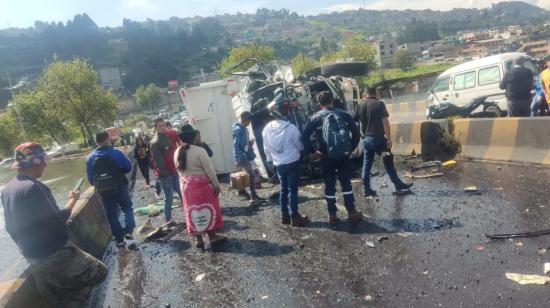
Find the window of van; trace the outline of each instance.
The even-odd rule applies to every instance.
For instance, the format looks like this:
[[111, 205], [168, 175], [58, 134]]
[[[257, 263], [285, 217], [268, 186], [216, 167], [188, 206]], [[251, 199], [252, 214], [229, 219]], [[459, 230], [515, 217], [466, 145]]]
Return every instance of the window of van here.
[[470, 72], [459, 74], [454, 77], [454, 90], [461, 90], [475, 87], [476, 81], [476, 75], [475, 71], [471, 71], [473, 72]]
[[478, 75], [478, 85], [486, 85], [496, 83], [497, 83], [501, 80], [500, 70], [499, 66], [491, 66], [493, 67], [484, 68], [479, 70]]
[[432, 89], [433, 92], [437, 92], [448, 91], [449, 89], [449, 81], [450, 77], [446, 77], [448, 78], [443, 78], [435, 81], [433, 86]]

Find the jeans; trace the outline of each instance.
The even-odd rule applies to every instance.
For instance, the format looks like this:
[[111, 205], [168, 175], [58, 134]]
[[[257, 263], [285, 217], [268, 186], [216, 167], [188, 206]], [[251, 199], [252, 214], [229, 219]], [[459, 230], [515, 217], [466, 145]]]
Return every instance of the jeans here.
[[[132, 203], [127, 186], [123, 186], [113, 192], [109, 191], [101, 193], [101, 195], [105, 211], [112, 232], [117, 242], [122, 242], [124, 239], [124, 234], [131, 234], [136, 226], [133, 212]], [[119, 218], [118, 206], [119, 206], [124, 216], [125, 227], [123, 229], [120, 223]]]
[[158, 194], [160, 194], [162, 191], [160, 179], [159, 177], [156, 177], [155, 182], [155, 192]]
[[249, 176], [250, 182], [249, 189], [250, 187], [250, 193], [252, 197], [256, 197], [257, 196], [256, 189], [255, 177], [255, 173], [252, 167], [252, 163], [245, 159], [238, 162], [238, 166], [242, 168], [247, 172]]
[[142, 175], [146, 181], [146, 183], [148, 186], [150, 182], [149, 169], [149, 163], [148, 159], [138, 159], [137, 162]]
[[173, 173], [166, 177], [160, 179], [161, 184], [165, 197], [165, 204], [164, 208], [165, 220], [169, 221], [173, 218], [171, 213], [173, 202], [173, 198], [174, 190], [178, 194], [181, 202], [182, 198], [181, 192], [179, 184], [179, 178], [177, 173]]
[[507, 112], [509, 117], [529, 117], [531, 114], [531, 108], [532, 100], [531, 98], [528, 98], [524, 99], [514, 99], [512, 100], [508, 99], [507, 104]]
[[[363, 164], [362, 177], [364, 189], [366, 191], [371, 189], [370, 182], [370, 176], [375, 154], [381, 156], [382, 152], [387, 149], [386, 138], [379, 138], [365, 137], [363, 141], [364, 149], [364, 159]], [[383, 163], [387, 173], [393, 183], [397, 189], [404, 184], [397, 174], [394, 163], [393, 159], [393, 155], [383, 158]]]
[[336, 171], [338, 171], [339, 179], [344, 199], [344, 203], [346, 210], [350, 213], [355, 212], [354, 198], [351, 181], [352, 169], [352, 165], [349, 159], [339, 160], [334, 160], [327, 158], [322, 158], [322, 170], [325, 186], [325, 197], [329, 214], [334, 214], [337, 212], [336, 203]]
[[300, 160], [292, 163], [278, 166], [276, 168], [277, 174], [280, 181], [281, 187], [281, 191], [279, 197], [279, 203], [281, 208], [282, 216], [285, 217], [299, 217], [298, 206], [298, 187], [300, 175]]

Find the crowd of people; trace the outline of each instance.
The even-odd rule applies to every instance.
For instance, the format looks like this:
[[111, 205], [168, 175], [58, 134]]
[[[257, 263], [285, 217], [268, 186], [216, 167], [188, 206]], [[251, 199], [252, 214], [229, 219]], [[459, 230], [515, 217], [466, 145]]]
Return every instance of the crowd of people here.
[[[262, 131], [262, 142], [269, 170], [278, 176], [280, 184], [279, 204], [281, 210], [282, 224], [303, 227], [310, 222], [309, 218], [300, 214], [298, 195], [300, 180], [301, 161], [305, 155], [320, 162], [325, 186], [324, 196], [327, 204], [329, 224], [340, 223], [336, 205], [336, 181], [339, 180], [349, 223], [354, 223], [363, 220], [363, 214], [357, 210], [351, 182], [352, 172], [350, 154], [359, 144], [362, 133], [364, 153], [363, 179], [364, 197], [371, 197], [377, 195], [370, 185], [370, 172], [375, 154], [381, 156], [385, 167], [397, 191], [408, 190], [412, 184], [403, 183], [396, 174], [391, 151], [392, 144], [388, 115], [384, 103], [377, 100], [373, 89], [368, 89], [367, 99], [359, 105], [354, 116], [334, 107], [334, 99], [330, 91], [322, 91], [318, 96], [320, 111], [312, 116], [303, 133], [287, 118], [289, 110], [276, 103], [268, 105], [272, 119]], [[26, 143], [16, 147], [14, 168], [18, 173], [5, 187], [1, 196], [4, 212], [6, 229], [30, 264], [39, 291], [54, 307], [79, 307], [84, 305], [89, 288], [101, 283], [107, 276], [108, 269], [101, 261], [81, 250], [69, 238], [68, 219], [80, 195], [80, 191], [70, 191], [66, 207], [60, 209], [49, 188], [38, 180], [47, 166], [48, 157], [43, 147], [37, 143]], [[151, 140], [148, 136], [137, 137], [133, 155], [147, 186], [164, 193], [164, 218], [167, 224], [174, 224], [172, 213], [175, 191], [181, 202], [188, 234], [196, 237], [196, 248], [205, 249], [203, 236], [207, 235], [211, 245], [216, 245], [228, 239], [217, 232], [224, 227], [219, 198], [221, 188], [211, 159], [212, 151], [201, 139], [200, 132], [188, 124], [175, 131], [161, 117], [154, 121], [155, 134]], [[96, 148], [86, 158], [86, 177], [101, 198], [107, 219], [118, 248], [124, 248], [131, 239], [136, 226], [127, 175], [133, 168], [126, 154], [114, 148], [107, 132], [101, 131], [95, 135]], [[248, 128], [254, 115], [243, 111], [238, 122], [233, 125], [233, 153], [236, 167], [247, 173], [250, 179], [249, 193], [244, 190], [237, 192], [249, 200], [251, 207], [266, 201], [256, 192], [254, 162], [256, 157], [253, 147], [255, 140], [249, 136]], [[151, 185], [150, 168], [154, 171], [156, 185]], [[119, 209], [124, 217], [122, 226], [119, 216]]]

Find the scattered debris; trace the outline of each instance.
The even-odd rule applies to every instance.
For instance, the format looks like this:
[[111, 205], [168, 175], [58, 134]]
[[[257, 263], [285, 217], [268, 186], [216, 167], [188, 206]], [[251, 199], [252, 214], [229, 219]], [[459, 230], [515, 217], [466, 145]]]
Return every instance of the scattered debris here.
[[154, 228], [153, 226], [150, 218], [148, 218], [137, 228], [136, 233], [137, 235], [141, 236], [146, 234], [152, 231]]
[[197, 282], [201, 282], [204, 278], [206, 275], [205, 273], [201, 273], [203, 274], [198, 274], [200, 275], [196, 276], [195, 281]]
[[514, 281], [522, 285], [527, 285], [531, 284], [544, 285], [550, 282], [550, 277], [537, 275], [529, 275], [513, 273], [505, 273], [506, 277], [510, 280]]
[[521, 233], [501, 234], [495, 234], [491, 235], [487, 234], [485, 235], [486, 237], [494, 240], [499, 239], [505, 239], [520, 238], [533, 237], [550, 234], [550, 229], [538, 231]]
[[485, 250], [485, 247], [483, 245], [479, 245], [477, 248], [477, 250], [481, 252]]
[[262, 298], [260, 299], [264, 300], [269, 298], [269, 296], [262, 296]]
[[423, 273], [423, 275], [428, 275], [429, 274], [428, 270], [425, 270]]
[[389, 187], [388, 186], [388, 184], [386, 183], [384, 183], [380, 186], [383, 188]]
[[504, 190], [503, 187], [498, 187], [493, 189], [496, 191], [503, 191]]
[[469, 187], [465, 187], [464, 190], [466, 192], [478, 192], [478, 188], [475, 186], [467, 186]]
[[518, 242], [514, 245], [517, 247], [522, 247], [525, 245], [521, 242]]
[[373, 300], [373, 297], [369, 295], [367, 295], [366, 297], [365, 295], [365, 300], [369, 302]]
[[147, 241], [155, 239], [163, 238], [164, 241], [166, 241], [173, 237], [177, 234], [183, 230], [184, 230], [186, 225], [183, 223], [177, 224], [173, 222], [169, 222], [151, 232], [146, 235], [144, 241]]
[[409, 232], [400, 232], [398, 233], [397, 234], [397, 235], [402, 237], [405, 238], [410, 236], [414, 234], [415, 233]]
[[549, 272], [550, 274], [550, 263], [544, 263], [544, 267], [543, 272], [546, 276]]
[[538, 250], [537, 255], [540, 256], [541, 256], [546, 253], [547, 250], [543, 248], [543, 249]]
[[317, 290], [316, 293], [319, 294], [321, 293], [320, 290]]
[[266, 234], [262, 234], [262, 236], [264, 239], [267, 238]]
[[377, 238], [377, 242], [380, 243], [381, 243], [386, 240], [389, 240], [389, 237], [387, 236], [381, 236]]
[[441, 161], [430, 161], [422, 163], [411, 167], [411, 171], [417, 171], [423, 169], [431, 168], [434, 167], [438, 167], [442, 165]]
[[444, 174], [440, 172], [436, 173], [432, 173], [420, 175], [418, 175], [405, 171], [405, 177], [411, 178], [414, 179], [423, 179], [435, 177], [439, 177], [444, 176]]
[[318, 186], [311, 184], [309, 185], [307, 185], [306, 188], [315, 189], [321, 189], [322, 187], [323, 186]]
[[374, 242], [370, 241], [366, 241], [366, 245], [371, 248], [375, 248], [375, 246]]
[[443, 167], [452, 166], [450, 165], [455, 165], [457, 162], [454, 160], [449, 160], [444, 162], [441, 164]]

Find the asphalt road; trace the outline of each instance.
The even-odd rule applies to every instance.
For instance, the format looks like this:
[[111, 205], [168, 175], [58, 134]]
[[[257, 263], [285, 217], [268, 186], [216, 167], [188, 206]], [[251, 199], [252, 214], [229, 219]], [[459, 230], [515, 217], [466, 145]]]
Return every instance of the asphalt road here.
[[[107, 282], [94, 291], [90, 307], [188, 307], [548, 307], [550, 302], [548, 286], [520, 285], [505, 278], [507, 272], [543, 275], [543, 262], [550, 262], [550, 252], [542, 253], [541, 249], [550, 248], [550, 236], [516, 240], [488, 241], [484, 234], [536, 230], [550, 228], [550, 193], [548, 189], [550, 168], [471, 162], [460, 162], [443, 170], [445, 177], [416, 180], [413, 195], [393, 196], [390, 180], [384, 174], [373, 178], [373, 186], [379, 193], [378, 200], [368, 201], [361, 197], [360, 183], [356, 179], [354, 184], [358, 207], [366, 216], [365, 221], [356, 225], [343, 222], [334, 228], [328, 224], [321, 183], [307, 183], [301, 190], [301, 211], [313, 221], [305, 229], [280, 225], [279, 209], [275, 203], [251, 208], [225, 186], [222, 196], [225, 227], [223, 232], [230, 240], [213, 251], [202, 252], [194, 248], [191, 238], [182, 232], [168, 243], [141, 243], [137, 251], [109, 249], [104, 259], [111, 269]], [[153, 190], [144, 187], [139, 175], [134, 200], [137, 206], [143, 206], [153, 199]], [[480, 194], [465, 193], [463, 187], [477, 185]], [[182, 221], [181, 210], [175, 209], [176, 219]], [[161, 217], [157, 217], [153, 224], [161, 225]], [[379, 244], [377, 239], [384, 236], [389, 238]], [[263, 189], [260, 193], [267, 195], [270, 189]], [[367, 241], [374, 242], [374, 249], [368, 246]], [[206, 274], [202, 280], [195, 279], [202, 274]]]

